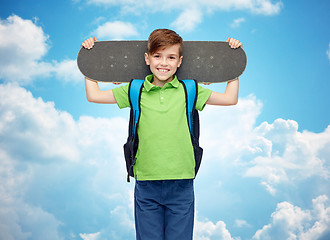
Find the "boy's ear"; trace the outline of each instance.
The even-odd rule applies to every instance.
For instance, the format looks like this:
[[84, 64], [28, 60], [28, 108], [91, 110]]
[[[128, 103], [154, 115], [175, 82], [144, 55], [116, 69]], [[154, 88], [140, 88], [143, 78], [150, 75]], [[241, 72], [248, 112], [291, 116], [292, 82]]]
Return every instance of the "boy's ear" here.
[[144, 54], [146, 65], [150, 65], [149, 57], [148, 53], [146, 53]]
[[179, 59], [179, 60], [178, 66], [179, 68], [182, 63], [183, 57], [182, 55]]

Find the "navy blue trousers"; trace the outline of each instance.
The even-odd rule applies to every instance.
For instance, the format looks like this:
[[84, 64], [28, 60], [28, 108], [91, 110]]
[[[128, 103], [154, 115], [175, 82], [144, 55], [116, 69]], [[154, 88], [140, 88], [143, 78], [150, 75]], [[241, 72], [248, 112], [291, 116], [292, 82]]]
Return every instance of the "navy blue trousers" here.
[[171, 180], [149, 181], [136, 181], [134, 197], [135, 203], [135, 216], [136, 238], [138, 240], [193, 240], [194, 209], [194, 194], [193, 179], [189, 179], [185, 180]]

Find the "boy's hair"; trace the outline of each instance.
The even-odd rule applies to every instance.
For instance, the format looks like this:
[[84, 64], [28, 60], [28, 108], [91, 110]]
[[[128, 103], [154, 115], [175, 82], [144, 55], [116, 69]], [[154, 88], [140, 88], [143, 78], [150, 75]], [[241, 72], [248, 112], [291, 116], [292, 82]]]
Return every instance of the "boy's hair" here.
[[167, 29], [155, 29], [150, 35], [148, 41], [147, 52], [148, 54], [152, 54], [159, 50], [163, 50], [167, 47], [172, 46], [178, 44], [180, 44], [179, 53], [180, 58], [182, 54], [182, 43], [183, 41], [181, 37], [174, 31]]

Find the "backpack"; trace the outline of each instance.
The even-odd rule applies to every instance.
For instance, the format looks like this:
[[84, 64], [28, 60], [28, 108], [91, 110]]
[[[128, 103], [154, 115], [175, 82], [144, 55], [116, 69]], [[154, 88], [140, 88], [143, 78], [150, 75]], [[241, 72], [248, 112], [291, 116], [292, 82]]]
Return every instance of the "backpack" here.
[[[140, 101], [144, 80], [137, 79], [133, 79], [129, 84], [128, 96], [131, 108], [130, 110], [129, 127], [127, 142], [124, 145], [124, 152], [126, 164], [127, 173], [127, 182], [130, 182], [130, 176], [134, 177], [133, 167], [136, 161], [136, 154], [138, 147], [139, 140], [138, 138], [137, 129], [139, 121], [141, 109], [140, 106]], [[198, 86], [196, 80], [185, 79], [187, 80], [178, 80], [183, 86], [185, 91], [186, 101], [186, 107], [187, 123], [189, 127], [191, 139], [194, 151], [195, 165], [195, 176], [196, 176], [200, 166], [203, 152], [203, 149], [199, 145], [199, 136], [200, 132], [199, 125], [199, 117], [198, 112], [195, 108], [198, 92]]]

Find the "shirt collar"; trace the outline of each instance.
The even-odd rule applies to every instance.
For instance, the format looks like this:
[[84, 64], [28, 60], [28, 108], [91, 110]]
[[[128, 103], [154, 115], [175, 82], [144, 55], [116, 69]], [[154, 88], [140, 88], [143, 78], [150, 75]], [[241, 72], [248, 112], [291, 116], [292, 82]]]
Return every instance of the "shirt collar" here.
[[[151, 89], [155, 88], [157, 88], [159, 87], [152, 84], [153, 78], [153, 74], [149, 75], [145, 77], [144, 87], [147, 91], [148, 93]], [[170, 82], [165, 84], [164, 87], [164, 88], [175, 87], [173, 88], [178, 88], [180, 83], [179, 84], [179, 80], [178, 80], [176, 75], [174, 75], [173, 78], [174, 79]]]

